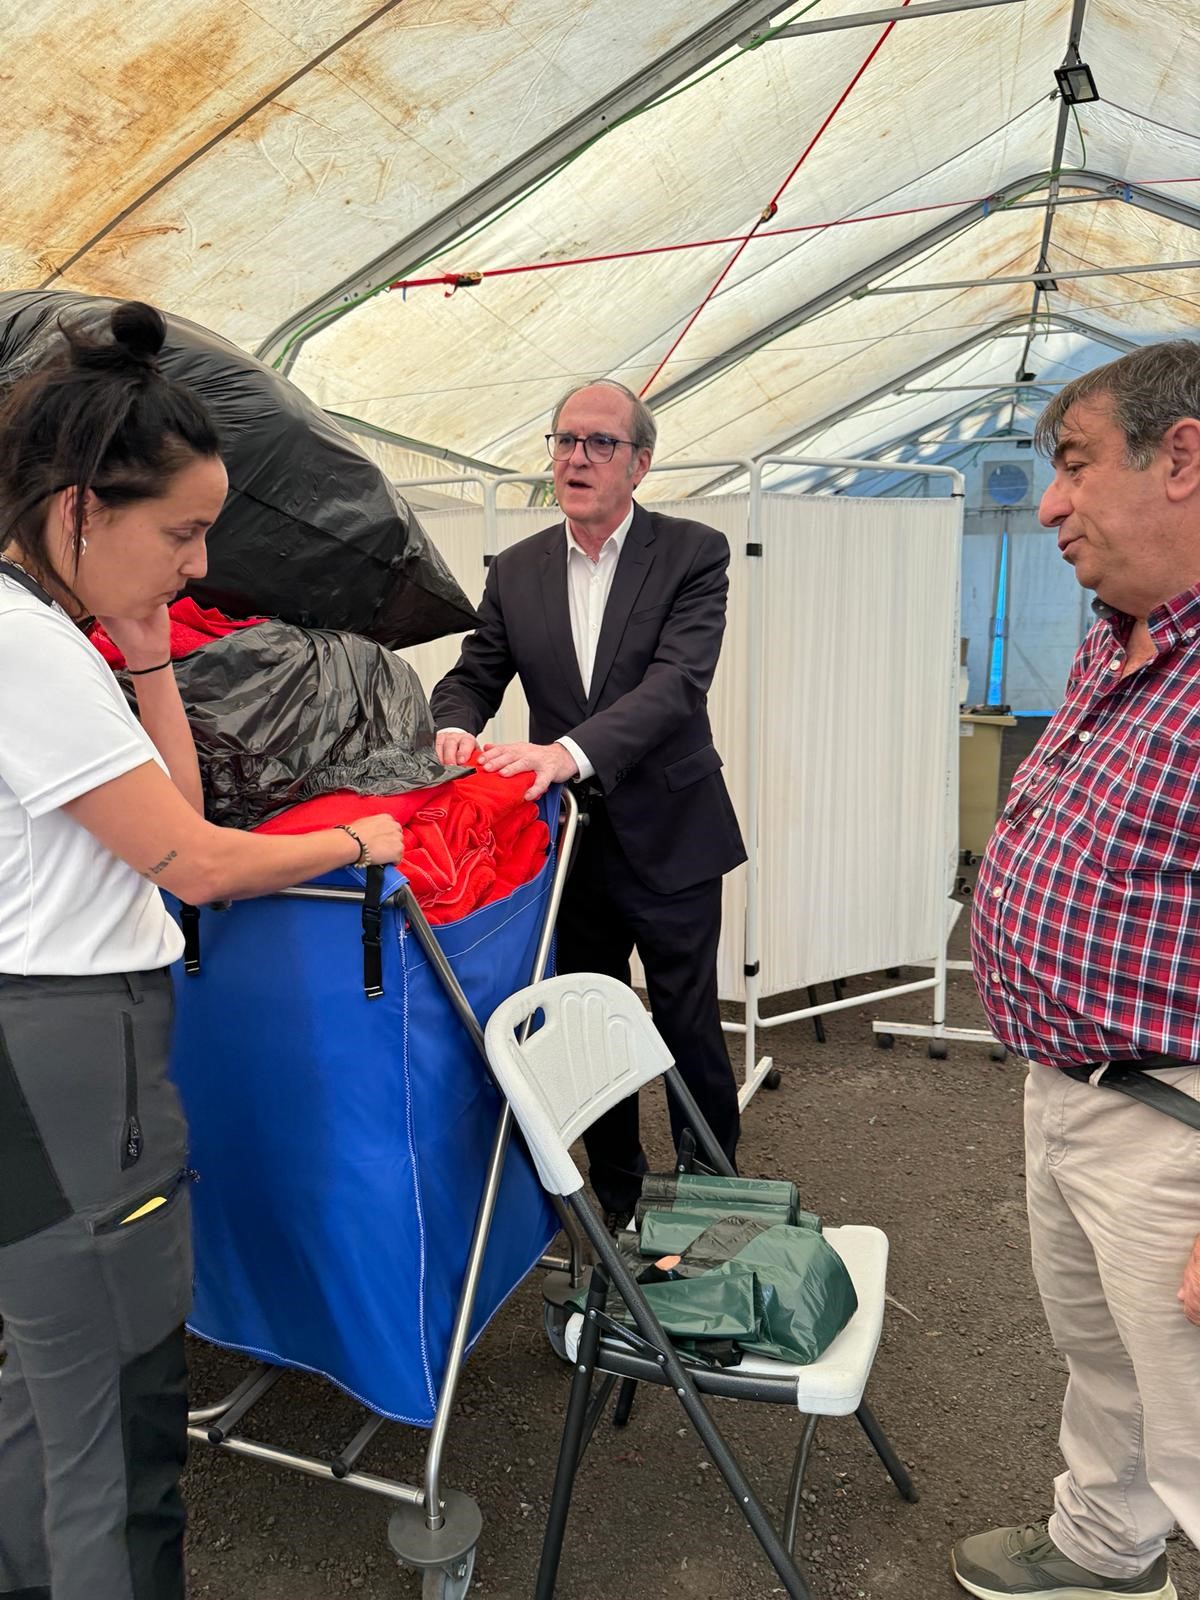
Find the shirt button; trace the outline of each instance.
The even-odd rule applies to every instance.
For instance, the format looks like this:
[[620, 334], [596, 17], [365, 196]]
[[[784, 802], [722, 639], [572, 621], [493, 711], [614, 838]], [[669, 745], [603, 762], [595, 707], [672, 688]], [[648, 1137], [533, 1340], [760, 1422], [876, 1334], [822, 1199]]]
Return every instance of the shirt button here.
[[1032, 818], [1037, 819], [1042, 813], [1044, 808], [1038, 806], [1033, 809], [1031, 813]]
[[1123, 664], [1123, 657], [1117, 654], [1108, 665], [1108, 671], [1116, 671], [1120, 669]]
[[990, 981], [997, 984], [1001, 982], [1001, 975], [999, 971], [994, 969], [990, 974]]
[[1089, 731], [1081, 731], [1078, 736], [1079, 743], [1086, 743], [1091, 739], [1092, 735]]
[[993, 898], [998, 899], [1002, 897], [1003, 891], [1002, 886], [997, 886], [993, 888], [992, 893]]

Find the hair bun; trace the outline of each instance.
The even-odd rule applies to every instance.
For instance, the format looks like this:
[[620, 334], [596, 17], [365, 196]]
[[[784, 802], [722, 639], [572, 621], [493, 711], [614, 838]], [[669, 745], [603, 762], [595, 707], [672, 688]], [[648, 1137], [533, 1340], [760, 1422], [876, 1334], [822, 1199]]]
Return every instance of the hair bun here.
[[164, 344], [167, 330], [165, 319], [160, 311], [148, 304], [136, 301], [127, 301], [117, 306], [112, 313], [110, 325], [113, 339], [127, 355], [141, 362], [154, 363]]

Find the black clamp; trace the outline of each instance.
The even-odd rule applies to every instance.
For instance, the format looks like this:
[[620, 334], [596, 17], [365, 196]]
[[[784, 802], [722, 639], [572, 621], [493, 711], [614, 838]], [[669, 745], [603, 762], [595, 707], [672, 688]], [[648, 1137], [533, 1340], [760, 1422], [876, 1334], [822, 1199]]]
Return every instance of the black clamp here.
[[384, 870], [382, 866], [369, 866], [366, 870], [366, 879], [362, 910], [363, 981], [365, 995], [369, 999], [381, 998], [384, 993], [382, 981], [381, 904]]
[[197, 975], [201, 971], [200, 950], [200, 912], [197, 906], [181, 902], [180, 907], [180, 925], [184, 940], [183, 960], [185, 973], [189, 976]]

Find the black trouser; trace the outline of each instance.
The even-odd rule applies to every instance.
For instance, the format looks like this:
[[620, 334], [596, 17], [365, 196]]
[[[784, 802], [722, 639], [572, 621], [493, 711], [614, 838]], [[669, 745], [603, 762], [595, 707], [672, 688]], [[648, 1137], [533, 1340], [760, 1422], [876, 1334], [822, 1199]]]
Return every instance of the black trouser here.
[[[630, 982], [630, 956], [635, 947], [644, 968], [652, 1018], [719, 1143], [733, 1161], [739, 1132], [737, 1089], [721, 1026], [717, 990], [717, 955], [721, 917], [721, 879], [711, 879], [672, 894], [655, 893], [636, 878], [617, 840], [603, 803], [591, 805], [574, 866], [567, 881], [557, 923], [557, 969], [560, 973], [599, 972]], [[634, 1205], [647, 1164], [640, 1142], [637, 1095], [606, 1112], [584, 1135], [592, 1185], [604, 1210], [622, 1211]], [[673, 1137], [678, 1145], [683, 1126], [673, 1103], [670, 1107]]]
[[0, 1301], [6, 1356], [0, 1375], [0, 1597], [11, 1600], [183, 1600], [183, 1510], [178, 1484], [186, 1452], [186, 1373], [182, 1332], [191, 1293], [185, 1126], [177, 1095], [165, 1076], [173, 997], [168, 974], [87, 978], [0, 978]]

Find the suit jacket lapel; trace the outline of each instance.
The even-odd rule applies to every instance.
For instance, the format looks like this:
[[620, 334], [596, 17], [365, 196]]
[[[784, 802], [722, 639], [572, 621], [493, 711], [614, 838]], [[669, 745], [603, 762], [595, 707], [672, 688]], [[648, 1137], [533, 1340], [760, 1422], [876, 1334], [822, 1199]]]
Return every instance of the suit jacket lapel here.
[[635, 502], [633, 522], [623, 545], [606, 606], [597, 646], [587, 703], [588, 713], [593, 710], [612, 666], [625, 628], [651, 566], [655, 537], [649, 515]]
[[543, 556], [542, 608], [554, 658], [562, 683], [582, 710], [587, 705], [572, 635], [567, 580], [567, 549], [565, 524], [561, 523], [548, 531]]

